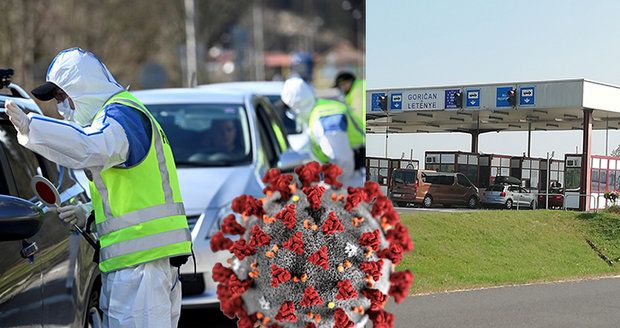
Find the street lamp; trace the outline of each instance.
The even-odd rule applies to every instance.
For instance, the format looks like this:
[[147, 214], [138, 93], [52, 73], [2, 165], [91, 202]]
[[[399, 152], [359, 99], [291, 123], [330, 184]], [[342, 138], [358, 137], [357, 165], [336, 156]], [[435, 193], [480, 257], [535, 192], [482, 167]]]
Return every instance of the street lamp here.
[[546, 209], [549, 209], [549, 197], [550, 171], [551, 163], [550, 163], [553, 158], [556, 152], [552, 151], [550, 156], [549, 152], [547, 152], [547, 167], [546, 186], [546, 197], [545, 195], [546, 203]]

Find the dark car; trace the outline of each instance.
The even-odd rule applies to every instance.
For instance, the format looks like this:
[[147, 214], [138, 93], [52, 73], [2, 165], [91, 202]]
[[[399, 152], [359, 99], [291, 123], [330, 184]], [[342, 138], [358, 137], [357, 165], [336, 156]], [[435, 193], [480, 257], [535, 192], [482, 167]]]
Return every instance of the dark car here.
[[513, 185], [522, 186], [522, 180], [515, 177], [509, 176], [496, 176], [494, 179], [492, 184], [499, 185]]
[[41, 157], [18, 144], [14, 127], [9, 121], [5, 112], [4, 102], [8, 99], [14, 100], [29, 112], [40, 112], [35, 103], [18, 87], [12, 84], [0, 89], [0, 302], [0, 327], [39, 327], [43, 326], [66, 327], [97, 327], [100, 320], [98, 301], [100, 286], [100, 274], [93, 260], [94, 250], [79, 234], [70, 231], [59, 219], [57, 212], [43, 205], [34, 194], [31, 188], [31, 178], [36, 175], [43, 175], [58, 188], [63, 206], [77, 201], [88, 202], [84, 188], [76, 182], [71, 171]]
[[[549, 200], [549, 204], [548, 208], [553, 209], [562, 209], [564, 206], [564, 190], [561, 188], [549, 188], [549, 194], [548, 198]], [[538, 203], [540, 208], [546, 208], [546, 202], [547, 198], [544, 189], [538, 196]]]

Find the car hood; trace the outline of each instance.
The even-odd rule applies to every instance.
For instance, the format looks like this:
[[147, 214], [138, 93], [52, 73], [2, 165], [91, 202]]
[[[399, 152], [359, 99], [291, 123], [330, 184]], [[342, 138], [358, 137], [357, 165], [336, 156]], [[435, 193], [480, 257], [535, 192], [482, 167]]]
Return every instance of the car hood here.
[[254, 166], [239, 166], [237, 167], [213, 168], [177, 168], [177, 173], [186, 213], [188, 216], [195, 215], [199, 215], [206, 209], [216, 209], [228, 204], [236, 197], [243, 194], [249, 194], [254, 195], [261, 194], [263, 186], [257, 174]]

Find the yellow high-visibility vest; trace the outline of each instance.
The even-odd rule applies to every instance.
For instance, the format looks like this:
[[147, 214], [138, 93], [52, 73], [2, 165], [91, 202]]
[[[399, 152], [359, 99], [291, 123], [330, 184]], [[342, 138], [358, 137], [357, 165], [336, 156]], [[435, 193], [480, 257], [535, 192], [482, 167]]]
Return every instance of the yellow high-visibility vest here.
[[102, 170], [99, 174], [93, 174], [93, 179], [90, 183], [91, 195], [97, 230], [101, 246], [99, 267], [102, 272], [108, 272], [168, 257], [191, 254], [191, 236], [185, 214], [176, 172], [176, 168], [169, 142], [160, 126], [144, 105], [128, 92], [124, 91], [115, 95], [104, 104], [96, 117], [105, 115], [104, 107], [112, 103], [125, 105], [146, 115], [151, 123], [151, 144], [145, 158], [140, 162], [130, 167], [114, 167]]
[[[336, 115], [343, 115], [346, 117], [347, 125], [347, 134], [350, 147], [354, 149], [364, 146], [365, 142], [365, 134], [361, 127], [361, 123], [359, 118], [353, 114], [347, 105], [335, 100], [322, 99], [318, 99], [309, 117], [309, 127], [310, 131], [314, 131], [315, 124], [320, 124], [320, 118]], [[329, 159], [324, 153], [311, 132], [310, 140], [313, 153], [318, 160], [324, 163], [328, 163]]]

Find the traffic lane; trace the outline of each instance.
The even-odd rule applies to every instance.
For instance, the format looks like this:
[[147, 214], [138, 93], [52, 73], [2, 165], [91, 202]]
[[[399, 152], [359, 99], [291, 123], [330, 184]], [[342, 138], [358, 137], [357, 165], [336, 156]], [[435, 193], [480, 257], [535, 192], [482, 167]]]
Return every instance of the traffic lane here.
[[[504, 208], [477, 208], [473, 209], [467, 208], [458, 208], [436, 207], [429, 208], [417, 207], [395, 207], [396, 211], [400, 213], [415, 212], [435, 212], [452, 213], [471, 212], [476, 211], [499, 210]], [[529, 211], [532, 208], [526, 207], [521, 207], [518, 209], [516, 207], [511, 210], [520, 210], [520, 211], [525, 210]]]
[[452, 213], [467, 212], [476, 211], [480, 211], [481, 209], [458, 208], [433, 207], [432, 208], [414, 207], [395, 207], [396, 211], [400, 213], [407, 212], [437, 212]]
[[484, 327], [519, 328], [532, 327], [587, 327], [591, 328], [620, 326], [620, 277], [593, 280], [505, 287], [409, 297], [397, 307], [391, 302], [385, 309], [395, 314], [395, 327], [400, 328], [411, 327], [422, 328], [445, 327], [477, 328]]
[[212, 328], [232, 328], [237, 327], [236, 320], [232, 320], [223, 315], [218, 306], [218, 307], [213, 307], [201, 309], [183, 309], [180, 318], [178, 327], [183, 328], [203, 328], [207, 327]]

